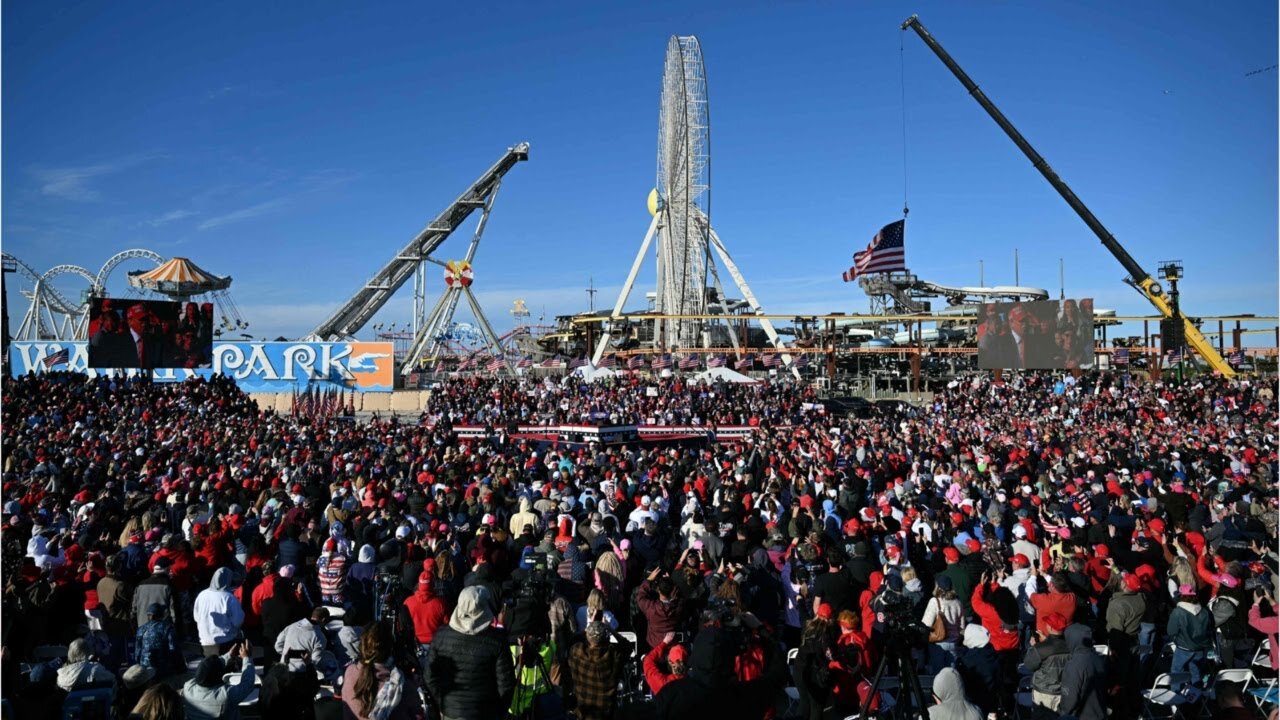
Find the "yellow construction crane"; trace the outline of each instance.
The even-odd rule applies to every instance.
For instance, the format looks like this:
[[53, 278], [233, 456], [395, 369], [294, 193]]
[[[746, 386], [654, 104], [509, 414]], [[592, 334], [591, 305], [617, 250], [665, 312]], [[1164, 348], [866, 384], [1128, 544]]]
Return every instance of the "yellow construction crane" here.
[[903, 30], [912, 29], [950, 70], [972, 96], [1029, 159], [1034, 166], [1082, 219], [1130, 275], [1125, 281], [1138, 290], [1156, 309], [1165, 318], [1181, 322], [1186, 344], [1196, 351], [1212, 368], [1227, 377], [1235, 377], [1235, 372], [1192, 322], [1171, 303], [1168, 295], [1159, 283], [1144, 270], [1056, 173], [947, 52], [940, 45], [914, 14], [901, 25]]

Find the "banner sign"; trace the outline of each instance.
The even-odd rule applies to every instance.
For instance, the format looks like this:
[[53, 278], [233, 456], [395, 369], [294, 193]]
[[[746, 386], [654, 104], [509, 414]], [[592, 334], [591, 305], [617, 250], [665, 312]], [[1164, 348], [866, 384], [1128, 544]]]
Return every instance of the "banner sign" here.
[[[394, 384], [393, 344], [384, 342], [213, 342], [212, 368], [180, 369], [159, 369], [152, 371], [152, 380], [160, 382], [173, 382], [220, 373], [233, 378], [244, 392], [286, 392], [296, 389], [302, 392], [312, 383], [362, 392], [391, 392]], [[136, 375], [142, 371], [131, 369], [96, 369], [89, 367], [87, 341], [11, 341], [10, 346], [10, 365], [13, 376], [50, 371], [82, 372], [93, 378], [102, 375]], [[65, 359], [56, 356], [62, 350], [69, 350]]]

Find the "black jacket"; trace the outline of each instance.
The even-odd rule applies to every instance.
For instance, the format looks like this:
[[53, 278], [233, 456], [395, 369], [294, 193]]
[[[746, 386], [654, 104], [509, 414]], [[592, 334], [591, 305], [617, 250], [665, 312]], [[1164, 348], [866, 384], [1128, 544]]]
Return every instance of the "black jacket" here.
[[510, 706], [515, 686], [513, 662], [505, 631], [490, 627], [474, 635], [464, 635], [446, 624], [437, 630], [427, 656], [426, 684], [436, 705], [446, 717], [474, 719], [503, 718]]

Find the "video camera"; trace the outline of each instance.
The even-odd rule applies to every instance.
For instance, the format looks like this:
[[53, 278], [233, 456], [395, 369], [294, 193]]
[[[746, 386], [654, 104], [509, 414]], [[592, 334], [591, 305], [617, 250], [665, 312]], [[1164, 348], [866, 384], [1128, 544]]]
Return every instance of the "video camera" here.
[[886, 587], [871, 601], [871, 607], [876, 616], [876, 621], [884, 626], [889, 637], [886, 646], [893, 646], [900, 643], [902, 647], [924, 647], [927, 643], [928, 629], [918, 621], [912, 601], [902, 593]]

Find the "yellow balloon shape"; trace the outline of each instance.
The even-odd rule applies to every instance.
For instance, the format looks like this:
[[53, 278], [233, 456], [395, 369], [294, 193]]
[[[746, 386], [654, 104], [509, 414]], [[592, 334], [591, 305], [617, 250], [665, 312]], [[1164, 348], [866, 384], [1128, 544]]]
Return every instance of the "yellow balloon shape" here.
[[655, 187], [649, 192], [647, 200], [647, 207], [650, 214], [652, 216], [656, 215], [659, 205], [659, 197], [658, 192]]

